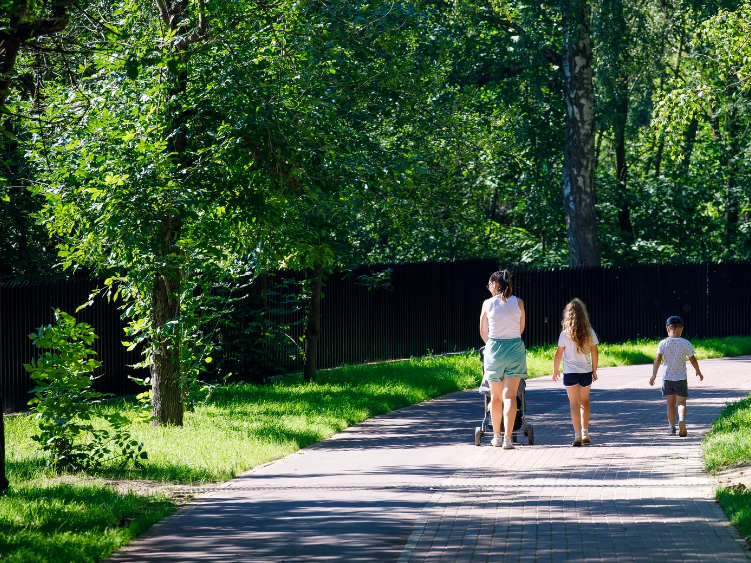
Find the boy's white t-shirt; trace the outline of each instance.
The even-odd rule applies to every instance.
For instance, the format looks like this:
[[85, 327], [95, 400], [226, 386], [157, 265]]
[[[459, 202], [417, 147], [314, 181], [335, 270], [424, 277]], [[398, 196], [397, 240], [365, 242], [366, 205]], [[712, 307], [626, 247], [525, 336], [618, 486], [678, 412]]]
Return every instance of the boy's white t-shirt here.
[[[564, 348], [563, 373], [587, 373], [592, 372], [591, 354], [588, 350], [586, 354], [580, 354], [572, 340], [563, 330], [559, 337], [558, 346]], [[590, 346], [595, 345], [599, 343], [596, 333], [590, 327], [591, 337]]]
[[686, 359], [695, 355], [695, 351], [689, 341], [683, 338], [677, 337], [669, 337], [659, 342], [657, 349], [657, 353], [663, 355], [663, 380], [674, 381], [687, 380]]

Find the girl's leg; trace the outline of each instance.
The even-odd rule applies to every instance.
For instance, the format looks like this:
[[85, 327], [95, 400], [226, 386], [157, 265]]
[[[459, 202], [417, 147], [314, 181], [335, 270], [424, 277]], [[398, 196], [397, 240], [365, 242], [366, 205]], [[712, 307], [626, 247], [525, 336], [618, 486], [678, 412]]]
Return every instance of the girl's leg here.
[[503, 409], [503, 398], [502, 400], [504, 386], [503, 382], [490, 382], [491, 394], [491, 403], [490, 408], [491, 420], [493, 428], [493, 432], [496, 434], [500, 434], [501, 430], [501, 426]]
[[[589, 429], [590, 409], [590, 389], [589, 385], [588, 387], [580, 387], [580, 399], [581, 421], [581, 425], [582, 429]], [[572, 415], [573, 417], [573, 410]]]
[[568, 386], [566, 388], [570, 404], [570, 409], [573, 426], [576, 434], [581, 435], [581, 387], [577, 383], [576, 385]]
[[505, 427], [505, 434], [510, 440], [513, 429], [517, 410], [517, 405], [516, 396], [519, 384], [521, 378], [517, 377], [505, 377], [503, 381], [503, 412]]
[[667, 401], [667, 417], [670, 425], [673, 426], [675, 425], [676, 396], [677, 395], [672, 395], [668, 394], [670, 395], [666, 395]]

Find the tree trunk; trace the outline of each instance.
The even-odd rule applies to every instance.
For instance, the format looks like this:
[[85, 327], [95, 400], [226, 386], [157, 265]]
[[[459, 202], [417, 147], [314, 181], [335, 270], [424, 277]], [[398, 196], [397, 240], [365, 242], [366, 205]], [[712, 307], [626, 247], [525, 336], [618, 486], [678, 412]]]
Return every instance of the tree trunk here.
[[320, 334], [321, 297], [322, 289], [322, 264], [316, 264], [314, 270], [314, 276], [311, 289], [311, 300], [305, 332], [305, 350], [304, 381], [308, 382], [316, 380], [317, 358], [318, 342]]
[[736, 254], [734, 243], [737, 237], [739, 213], [739, 199], [737, 191], [737, 185], [738, 163], [741, 157], [738, 140], [740, 129], [736, 108], [735, 107], [728, 113], [727, 132], [727, 139], [724, 163], [726, 171], [725, 204], [725, 245], [730, 258], [734, 258]]
[[571, 267], [600, 265], [600, 254], [597, 236], [594, 178], [595, 148], [595, 102], [592, 72], [592, 55], [589, 6], [587, 0], [564, 0], [562, 4], [564, 29], [563, 61], [564, 93], [566, 108], [564, 161], [563, 166], [563, 199], [566, 216], [569, 251], [569, 262]]
[[[162, 424], [183, 425], [183, 396], [180, 379], [180, 334], [164, 335], [165, 323], [180, 316], [180, 309], [178, 296], [183, 274], [179, 269], [173, 268], [156, 274], [152, 294], [152, 323], [157, 336], [153, 344], [154, 357], [151, 365], [152, 383], [152, 411], [155, 425]], [[190, 45], [204, 40], [207, 25], [204, 0], [197, 0], [198, 27], [189, 35], [186, 22], [190, 21], [187, 0], [154, 0], [163, 24], [180, 39], [174, 44], [177, 54], [176, 67], [169, 67], [171, 84], [168, 90], [168, 102], [167, 106], [169, 125], [164, 132], [168, 150], [173, 156], [178, 171], [184, 164], [187, 141], [187, 127], [184, 108], [188, 77], [187, 66], [189, 55], [185, 53]], [[181, 222], [170, 215], [166, 215], [160, 235], [161, 245], [159, 252], [163, 258], [172, 255], [179, 255], [181, 251], [177, 244], [180, 237]]]
[[[9, 489], [9, 482], [6, 477], [5, 464], [5, 444], [4, 421], [4, 398], [2, 378], [0, 376], [0, 495]], [[0, 272], [0, 366], [2, 366], [2, 285], [2, 277]]]
[[694, 116], [691, 120], [683, 138], [683, 156], [680, 165], [684, 170], [684, 172], [689, 168], [693, 149], [695, 144], [696, 137], [698, 129], [698, 119]]
[[170, 298], [170, 294], [177, 291], [179, 280], [169, 279], [156, 274], [152, 292], [152, 323], [157, 332], [153, 346], [153, 358], [151, 367], [152, 387], [152, 416], [156, 418], [153, 422], [154, 426], [165, 424], [179, 426], [183, 425], [183, 396], [180, 379], [180, 369], [178, 341], [179, 335], [164, 333], [167, 322], [179, 316], [179, 302], [174, 294]]
[[616, 108], [616, 119], [614, 128], [616, 175], [616, 198], [618, 209], [618, 219], [621, 232], [625, 234], [629, 242], [633, 242], [633, 228], [631, 220], [628, 194], [626, 150], [625, 143], [625, 133], [628, 115], [628, 81], [626, 76], [621, 76], [618, 81], [618, 98]]

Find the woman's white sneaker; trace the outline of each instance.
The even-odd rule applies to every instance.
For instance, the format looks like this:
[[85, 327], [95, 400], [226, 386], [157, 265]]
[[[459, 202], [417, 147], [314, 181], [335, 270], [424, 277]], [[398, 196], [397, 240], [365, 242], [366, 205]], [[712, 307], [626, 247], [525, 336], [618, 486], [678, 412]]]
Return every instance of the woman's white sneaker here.
[[515, 446], [514, 446], [510, 437], [504, 436], [503, 443], [503, 449], [515, 449]]
[[501, 447], [503, 444], [503, 439], [501, 435], [496, 433], [491, 441], [491, 446], [497, 447]]

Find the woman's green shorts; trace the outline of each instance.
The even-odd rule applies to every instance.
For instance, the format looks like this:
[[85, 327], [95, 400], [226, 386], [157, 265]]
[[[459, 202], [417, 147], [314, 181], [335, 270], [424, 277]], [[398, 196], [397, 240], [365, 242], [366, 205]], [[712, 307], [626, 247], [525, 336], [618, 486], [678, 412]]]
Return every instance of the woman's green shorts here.
[[485, 374], [490, 382], [500, 382], [506, 377], [520, 377], [524, 379], [528, 378], [526, 359], [526, 349], [523, 342], [520, 338], [510, 339], [494, 339], [490, 338], [486, 345], [484, 355], [484, 364]]

